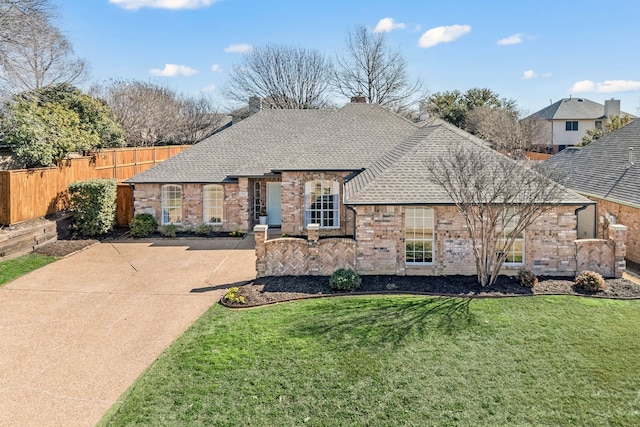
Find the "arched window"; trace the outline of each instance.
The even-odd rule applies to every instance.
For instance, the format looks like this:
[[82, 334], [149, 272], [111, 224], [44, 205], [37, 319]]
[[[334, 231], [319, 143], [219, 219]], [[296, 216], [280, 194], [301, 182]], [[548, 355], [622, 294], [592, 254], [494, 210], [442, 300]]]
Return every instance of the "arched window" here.
[[339, 182], [328, 180], [313, 180], [305, 183], [305, 225], [312, 224], [320, 224], [320, 228], [338, 228], [340, 224], [339, 211], [340, 213], [340, 198]]
[[182, 195], [181, 186], [177, 185], [162, 185], [161, 200], [161, 206], [162, 212], [161, 225], [175, 224], [178, 225], [182, 223]]
[[212, 184], [203, 186], [203, 223], [210, 224], [221, 224], [223, 217], [223, 189], [222, 185], [216, 185]]

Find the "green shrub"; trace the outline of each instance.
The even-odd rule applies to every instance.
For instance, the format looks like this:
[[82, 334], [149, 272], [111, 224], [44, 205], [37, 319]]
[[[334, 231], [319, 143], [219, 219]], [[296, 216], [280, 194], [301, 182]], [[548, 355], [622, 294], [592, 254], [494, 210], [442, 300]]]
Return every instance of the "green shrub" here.
[[197, 226], [196, 227], [194, 231], [196, 235], [207, 235], [211, 234], [214, 230], [214, 226], [206, 224], [202, 224]]
[[103, 234], [113, 229], [115, 221], [116, 201], [116, 197], [117, 185], [115, 180], [111, 179], [92, 179], [73, 183], [68, 186], [70, 196], [71, 208], [74, 212], [74, 225], [81, 235], [92, 236]]
[[362, 280], [358, 273], [350, 269], [337, 269], [331, 276], [329, 280], [329, 284], [332, 290], [336, 290], [349, 291], [353, 291], [359, 288], [361, 284]]
[[164, 237], [175, 238], [176, 238], [177, 234], [177, 226], [173, 224], [168, 224], [170, 225], [166, 225], [161, 229], [161, 233]]
[[516, 278], [519, 284], [524, 287], [532, 288], [538, 283], [538, 279], [534, 273], [528, 270], [520, 270]]
[[602, 276], [596, 272], [590, 271], [584, 271], [575, 278], [575, 283], [577, 287], [585, 291], [590, 292], [597, 292], [605, 289], [606, 284]]
[[154, 216], [150, 214], [145, 213], [135, 215], [133, 219], [129, 222], [130, 231], [131, 235], [135, 237], [147, 237], [153, 233], [157, 229], [158, 225], [156, 220]]

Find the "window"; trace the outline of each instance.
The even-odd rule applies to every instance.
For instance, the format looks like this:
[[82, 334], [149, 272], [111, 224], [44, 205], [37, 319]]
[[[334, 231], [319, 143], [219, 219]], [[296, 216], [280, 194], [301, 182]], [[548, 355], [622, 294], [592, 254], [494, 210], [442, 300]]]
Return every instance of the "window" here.
[[181, 224], [182, 208], [182, 195], [181, 186], [177, 185], [164, 185], [162, 188], [161, 199], [162, 219], [161, 221], [162, 225], [175, 224]]
[[595, 120], [595, 128], [601, 130], [602, 130], [602, 122], [601, 120], [597, 120], [596, 122]]
[[222, 223], [223, 213], [223, 187], [220, 185], [205, 185], [203, 188], [203, 223], [214, 224], [218, 224]]
[[517, 235], [516, 235], [511, 248], [507, 252], [506, 249], [507, 241], [510, 234], [512, 233], [519, 221], [519, 215], [515, 214], [515, 216], [512, 211], [505, 214], [507, 219], [502, 230], [498, 231], [496, 245], [497, 251], [506, 252], [505, 264], [520, 264], [524, 263], [524, 230]]
[[578, 121], [566, 121], [565, 123], [565, 127], [566, 131], [578, 131]]
[[262, 210], [262, 200], [261, 183], [259, 182], [255, 182], [254, 185], [254, 220], [258, 220], [261, 212]]
[[320, 228], [338, 228], [340, 223], [339, 218], [340, 205], [339, 196], [339, 182], [328, 180], [315, 180], [305, 183], [305, 224], [320, 224]]
[[428, 264], [433, 263], [434, 224], [434, 210], [430, 208], [407, 208], [405, 212], [405, 263], [409, 265]]

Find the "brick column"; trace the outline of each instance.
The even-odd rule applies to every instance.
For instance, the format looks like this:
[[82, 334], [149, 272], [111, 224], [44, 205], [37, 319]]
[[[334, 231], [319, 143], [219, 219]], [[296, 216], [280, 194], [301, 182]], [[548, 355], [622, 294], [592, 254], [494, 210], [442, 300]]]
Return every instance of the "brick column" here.
[[255, 245], [256, 263], [256, 277], [264, 277], [266, 274], [267, 261], [266, 260], [266, 247], [265, 242], [267, 239], [268, 225], [256, 225], [254, 228]]
[[625, 255], [626, 257], [626, 241], [627, 227], [620, 224], [610, 224], [608, 227], [608, 239], [613, 243], [614, 249], [614, 264], [613, 269], [615, 278], [621, 278], [626, 268]]
[[308, 275], [319, 275], [321, 270], [320, 265], [319, 249], [318, 244], [319, 236], [319, 232], [320, 224], [310, 224], [307, 226], [308, 236]]

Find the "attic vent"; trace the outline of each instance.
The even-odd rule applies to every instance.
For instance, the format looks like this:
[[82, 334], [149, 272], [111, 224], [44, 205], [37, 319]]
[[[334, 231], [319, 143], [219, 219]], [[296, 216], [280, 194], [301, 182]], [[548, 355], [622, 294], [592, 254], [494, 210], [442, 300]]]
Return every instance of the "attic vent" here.
[[629, 156], [629, 167], [634, 166], [633, 151], [633, 147], [629, 147], [629, 152], [628, 150]]
[[583, 102], [583, 99], [577, 99], [578, 102]]

